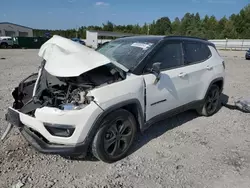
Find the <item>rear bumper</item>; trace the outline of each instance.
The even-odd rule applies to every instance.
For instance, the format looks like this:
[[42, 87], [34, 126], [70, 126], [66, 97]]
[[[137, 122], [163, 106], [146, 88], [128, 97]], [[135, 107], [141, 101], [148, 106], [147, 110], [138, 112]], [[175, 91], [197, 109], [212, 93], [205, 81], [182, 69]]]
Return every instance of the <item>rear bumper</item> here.
[[5, 119], [14, 126], [18, 128], [23, 136], [29, 143], [31, 145], [37, 150], [42, 153], [51, 154], [56, 154], [66, 156], [76, 156], [80, 155], [83, 156], [87, 154], [89, 144], [85, 142], [74, 144], [76, 145], [57, 144], [49, 142], [45, 137], [35, 130], [23, 124], [20, 118], [20, 113], [12, 108], [9, 108], [8, 111], [5, 116]]

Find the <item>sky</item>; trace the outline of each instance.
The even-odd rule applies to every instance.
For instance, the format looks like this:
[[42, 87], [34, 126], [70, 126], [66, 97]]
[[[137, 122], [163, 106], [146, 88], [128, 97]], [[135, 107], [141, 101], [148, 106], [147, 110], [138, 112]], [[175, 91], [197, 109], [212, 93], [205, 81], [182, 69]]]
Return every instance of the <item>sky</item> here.
[[250, 0], [123, 0], [125, 1], [117, 0], [61, 0], [1, 0], [1, 5], [0, 22], [10, 22], [34, 28], [43, 29], [63, 29], [76, 28], [82, 26], [97, 25], [101, 25], [109, 20], [113, 23], [118, 25], [129, 24], [137, 24], [151, 23], [152, 21], [164, 16], [168, 16], [172, 20], [176, 17], [182, 18], [186, 12], [194, 13], [199, 12], [202, 18], [205, 14], [212, 15], [219, 19], [224, 16], [229, 16], [234, 13], [238, 13], [245, 6], [250, 3]]

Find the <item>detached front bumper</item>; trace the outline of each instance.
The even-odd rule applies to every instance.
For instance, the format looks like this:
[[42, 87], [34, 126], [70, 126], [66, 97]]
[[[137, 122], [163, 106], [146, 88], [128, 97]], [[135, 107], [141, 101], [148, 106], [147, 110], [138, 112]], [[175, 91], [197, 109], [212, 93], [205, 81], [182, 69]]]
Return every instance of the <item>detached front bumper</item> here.
[[88, 146], [88, 144], [84, 142], [77, 144], [73, 146], [72, 145], [56, 144], [52, 144], [41, 135], [37, 132], [31, 128], [28, 127], [23, 124], [20, 119], [20, 115], [18, 111], [14, 110], [13, 108], [9, 108], [7, 113], [5, 117], [7, 121], [13, 125], [13, 126], [18, 127], [21, 133], [26, 140], [37, 150], [42, 153], [53, 154], [57, 154], [66, 156], [81, 155], [87, 154]]
[[[10, 106], [6, 114], [6, 119], [9, 123], [18, 128], [25, 139], [37, 150], [42, 153], [57, 154], [67, 156], [72, 156], [83, 155], [87, 153], [88, 148], [89, 144], [89, 140], [88, 135], [97, 117], [102, 111], [94, 102], [84, 109], [72, 111], [62, 111], [58, 109], [50, 108], [47, 107], [43, 108], [37, 109], [34, 117], [28, 115], [20, 112]], [[65, 124], [69, 123], [75, 126], [75, 130], [73, 134], [69, 137], [63, 137], [51, 135], [49, 131], [45, 127], [45, 123], [50, 123]]]

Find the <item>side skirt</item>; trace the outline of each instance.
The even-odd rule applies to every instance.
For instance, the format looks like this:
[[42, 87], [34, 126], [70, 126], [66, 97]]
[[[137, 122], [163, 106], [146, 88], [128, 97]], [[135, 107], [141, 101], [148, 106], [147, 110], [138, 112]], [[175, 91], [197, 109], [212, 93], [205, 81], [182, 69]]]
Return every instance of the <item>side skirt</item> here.
[[198, 100], [200, 101], [195, 101], [182, 106], [176, 108], [171, 110], [158, 115], [152, 118], [145, 123], [142, 130], [141, 131], [143, 132], [149, 128], [152, 125], [158, 122], [169, 118], [186, 111], [190, 110], [197, 109], [201, 108], [204, 103], [204, 100]]

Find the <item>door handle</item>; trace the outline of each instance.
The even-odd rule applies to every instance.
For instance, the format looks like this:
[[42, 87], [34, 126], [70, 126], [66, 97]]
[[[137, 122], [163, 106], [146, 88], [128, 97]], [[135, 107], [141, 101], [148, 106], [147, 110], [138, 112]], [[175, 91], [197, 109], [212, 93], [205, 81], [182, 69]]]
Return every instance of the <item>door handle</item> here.
[[214, 68], [208, 65], [206, 68], [208, 70], [212, 70]]
[[179, 77], [183, 77], [182, 78], [186, 76], [186, 73], [181, 72], [179, 75]]

